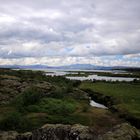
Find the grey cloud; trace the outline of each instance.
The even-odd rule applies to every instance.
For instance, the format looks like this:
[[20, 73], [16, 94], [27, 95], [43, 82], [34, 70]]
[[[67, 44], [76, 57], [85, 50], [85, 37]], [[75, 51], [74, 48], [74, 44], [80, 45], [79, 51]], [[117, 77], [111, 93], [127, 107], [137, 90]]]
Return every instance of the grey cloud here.
[[[60, 56], [65, 56], [86, 57], [95, 55], [99, 56], [106, 55], [117, 55], [121, 54], [123, 55], [140, 53], [140, 0], [100, 0], [89, 0], [85, 1], [79, 0], [72, 1], [66, 0], [46, 0], [42, 1], [38, 0], [26, 0], [22, 1], [16, 0], [6, 0], [4, 1], [0, 0], [0, 58], [14, 58], [33, 57]], [[33, 48], [32, 50], [29, 46], [24, 46], [24, 44], [32, 42]], [[37, 42], [38, 47], [35, 46]]]

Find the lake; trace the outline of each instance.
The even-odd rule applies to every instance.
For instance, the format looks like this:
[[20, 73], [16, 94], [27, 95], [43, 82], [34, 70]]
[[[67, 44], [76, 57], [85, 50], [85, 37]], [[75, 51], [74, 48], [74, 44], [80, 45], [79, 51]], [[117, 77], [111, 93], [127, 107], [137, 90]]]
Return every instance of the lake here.
[[[97, 75], [95, 74], [91, 74], [93, 75], [83, 76], [66, 76], [67, 79], [74, 80], [78, 80], [82, 81], [87, 80], [99, 80], [114, 81], [128, 81], [126, 82], [132, 81], [137, 78], [122, 77], [118, 77], [102, 76]], [[67, 74], [78, 74], [78, 71], [89, 72], [104, 72], [117, 73], [115, 72], [120, 73], [124, 73], [126, 72], [119, 70], [121, 71], [106, 70], [72, 70], [74, 71], [70, 70], [65, 71], [67, 70], [62, 71], [64, 70], [44, 70], [46, 71], [46, 75], [53, 76], [65, 76]]]
[[127, 82], [132, 81], [136, 78], [119, 77], [115, 77], [103, 76], [94, 75], [90, 75], [86, 77], [84, 76], [80, 76], [82, 77], [78, 76], [77, 77], [75, 76], [71, 77], [73, 76], [68, 76], [65, 78], [72, 80], [78, 80], [82, 81], [87, 80], [99, 80], [112, 81], [129, 81]]
[[90, 104], [93, 108], [94, 107], [105, 109], [109, 109], [107, 107], [102, 104], [98, 103], [93, 100], [90, 100]]

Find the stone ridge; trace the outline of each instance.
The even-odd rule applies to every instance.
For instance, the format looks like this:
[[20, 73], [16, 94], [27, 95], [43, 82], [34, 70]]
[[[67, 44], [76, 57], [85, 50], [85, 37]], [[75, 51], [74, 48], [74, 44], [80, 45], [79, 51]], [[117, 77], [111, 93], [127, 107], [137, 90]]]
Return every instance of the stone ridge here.
[[35, 81], [31, 80], [22, 80], [21, 78], [14, 76], [4, 75], [0, 75], [0, 104], [7, 104], [13, 100], [13, 99], [19, 95], [28, 88], [32, 86], [33, 86], [41, 90], [43, 94], [42, 96], [47, 96], [49, 93], [54, 87], [49, 83], [45, 81], [39, 82], [38, 80], [37, 84]]
[[35, 130], [32, 132], [27, 132], [23, 134], [20, 134], [14, 131], [3, 132], [5, 131], [0, 131], [0, 140], [140, 140], [140, 131], [134, 127], [127, 123], [123, 123], [116, 126], [111, 130], [102, 135], [96, 137], [93, 131], [90, 127], [77, 124], [73, 125], [54, 124], [47, 124], [42, 127], [39, 129]]

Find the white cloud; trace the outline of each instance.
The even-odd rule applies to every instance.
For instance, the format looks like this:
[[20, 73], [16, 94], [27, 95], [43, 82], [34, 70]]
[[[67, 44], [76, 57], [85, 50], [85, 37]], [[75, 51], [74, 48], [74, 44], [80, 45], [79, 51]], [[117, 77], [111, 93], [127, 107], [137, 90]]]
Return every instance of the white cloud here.
[[38, 58], [30, 57], [15, 59], [4, 59], [0, 58], [0, 64], [3, 65], [27, 65], [42, 64], [52, 66], [68, 65], [77, 63], [90, 64], [102, 66], [136, 66], [134, 67], [140, 66], [140, 61], [132, 61], [128, 59], [115, 59], [114, 56], [110, 56], [110, 57], [106, 59], [101, 57], [67, 57], [63, 56], [65, 57], [44, 57]]
[[[71, 60], [69, 63], [79, 61], [86, 63], [91, 61], [86, 61], [88, 57], [94, 57], [108, 55], [123, 55], [122, 59], [124, 59], [122, 64], [125, 65], [125, 64], [135, 65], [136, 61], [132, 61], [128, 62], [125, 57], [129, 55], [135, 55], [140, 53], [140, 0], [131, 1], [133, 0], [99, 0], [89, 0], [85, 1], [79, 0], [72, 1], [66, 0], [60, 0], [59, 2], [56, 0], [46, 0], [42, 1], [38, 0], [26, 0], [22, 1], [14, 0], [6, 0], [4, 1], [0, 0], [0, 57], [4, 62], [0, 63], [4, 63], [9, 61], [13, 62], [17, 62], [23, 59], [25, 60], [31, 58], [35, 60], [34, 63], [36, 63], [43, 59], [47, 58], [50, 62], [55, 64], [61, 58], [65, 57]], [[51, 60], [52, 57], [59, 58], [52, 61]], [[113, 65], [108, 60], [106, 60], [106, 63]], [[98, 60], [93, 59], [95, 64]], [[118, 64], [122, 62], [117, 62], [114, 64]], [[105, 64], [105, 62], [99, 62], [101, 63]], [[42, 63], [46, 60], [42, 61]]]

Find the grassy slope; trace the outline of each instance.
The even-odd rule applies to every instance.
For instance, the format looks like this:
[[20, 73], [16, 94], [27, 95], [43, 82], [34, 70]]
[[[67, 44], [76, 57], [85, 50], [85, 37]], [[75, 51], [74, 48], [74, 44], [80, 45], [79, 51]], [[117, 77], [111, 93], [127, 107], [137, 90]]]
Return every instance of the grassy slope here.
[[[30, 89], [25, 90], [23, 93], [16, 97], [14, 101], [6, 105], [0, 105], [0, 129], [5, 130], [15, 130], [23, 132], [24, 131], [29, 131], [31, 130], [39, 127], [46, 123], [62, 123], [71, 124], [80, 123], [86, 125], [94, 126], [100, 129], [98, 130], [101, 131], [107, 128], [109, 128], [121, 121], [108, 110], [100, 109], [89, 106], [89, 102], [85, 99], [80, 99], [78, 95], [83, 96], [79, 93], [80, 91], [73, 92], [74, 85], [77, 84], [63, 77], [45, 77], [41, 72], [23, 71], [2, 70], [0, 73], [2, 75], [7, 75], [12, 76], [19, 77], [21, 81], [28, 82], [26, 81], [38, 83], [41, 81], [46, 81], [50, 83], [55, 86], [56, 90], [52, 91], [51, 97], [49, 96], [43, 97], [39, 95], [42, 91], [43, 90], [39, 91], [35, 87]], [[2, 86], [2, 88], [8, 88], [7, 87], [5, 83], [5, 87]], [[70, 96], [67, 95], [71, 92]], [[0, 80], [3, 82], [1, 78]], [[5, 77], [8, 78], [7, 76]]]
[[91, 83], [85, 82], [80, 85], [81, 90], [82, 89], [91, 89], [93, 91], [103, 93], [103, 94], [112, 96], [119, 99], [120, 101], [121, 99], [121, 104], [118, 105], [119, 108], [123, 108], [127, 110], [130, 113], [135, 116], [140, 118], [140, 84], [121, 83], [102, 83], [104, 82]]
[[[63, 106], [63, 110], [65, 106], [65, 109], [69, 111], [69, 104], [70, 104], [70, 108], [72, 106], [74, 106], [74, 110], [73, 111], [73, 107], [71, 112], [66, 114], [62, 111], [61, 113], [61, 105], [62, 104], [58, 105], [58, 102], [63, 102], [63, 99], [62, 100], [58, 99], [48, 98], [49, 103], [45, 103], [44, 105], [39, 103], [39, 104], [35, 106], [39, 108], [37, 111], [33, 109], [32, 110], [30, 105], [30, 111], [28, 106], [25, 112], [21, 112], [21, 119], [27, 119], [28, 121], [23, 122], [24, 124], [27, 123], [27, 126], [21, 126], [19, 127], [17, 126], [12, 129], [17, 131], [22, 132], [30, 131], [39, 127], [46, 123], [55, 123], [72, 124], [79, 123], [84, 125], [88, 125], [94, 127], [99, 132], [101, 132], [112, 127], [113, 126], [117, 124], [121, 121], [117, 116], [113, 114], [108, 110], [101, 109], [92, 107], [88, 105], [87, 101], [78, 101], [76, 104], [75, 101], [71, 103], [68, 102], [70, 101], [64, 101], [64, 103], [67, 105]], [[5, 118], [8, 115], [16, 111], [16, 108], [10, 106], [4, 107], [0, 109], [1, 115], [0, 113], [1, 120]], [[4, 128], [4, 130], [11, 130], [11, 127], [7, 126], [10, 128]], [[56, 113], [56, 109], [55, 105], [58, 109]], [[44, 108], [40, 108], [41, 106]], [[11, 118], [10, 121], [11, 123]]]

